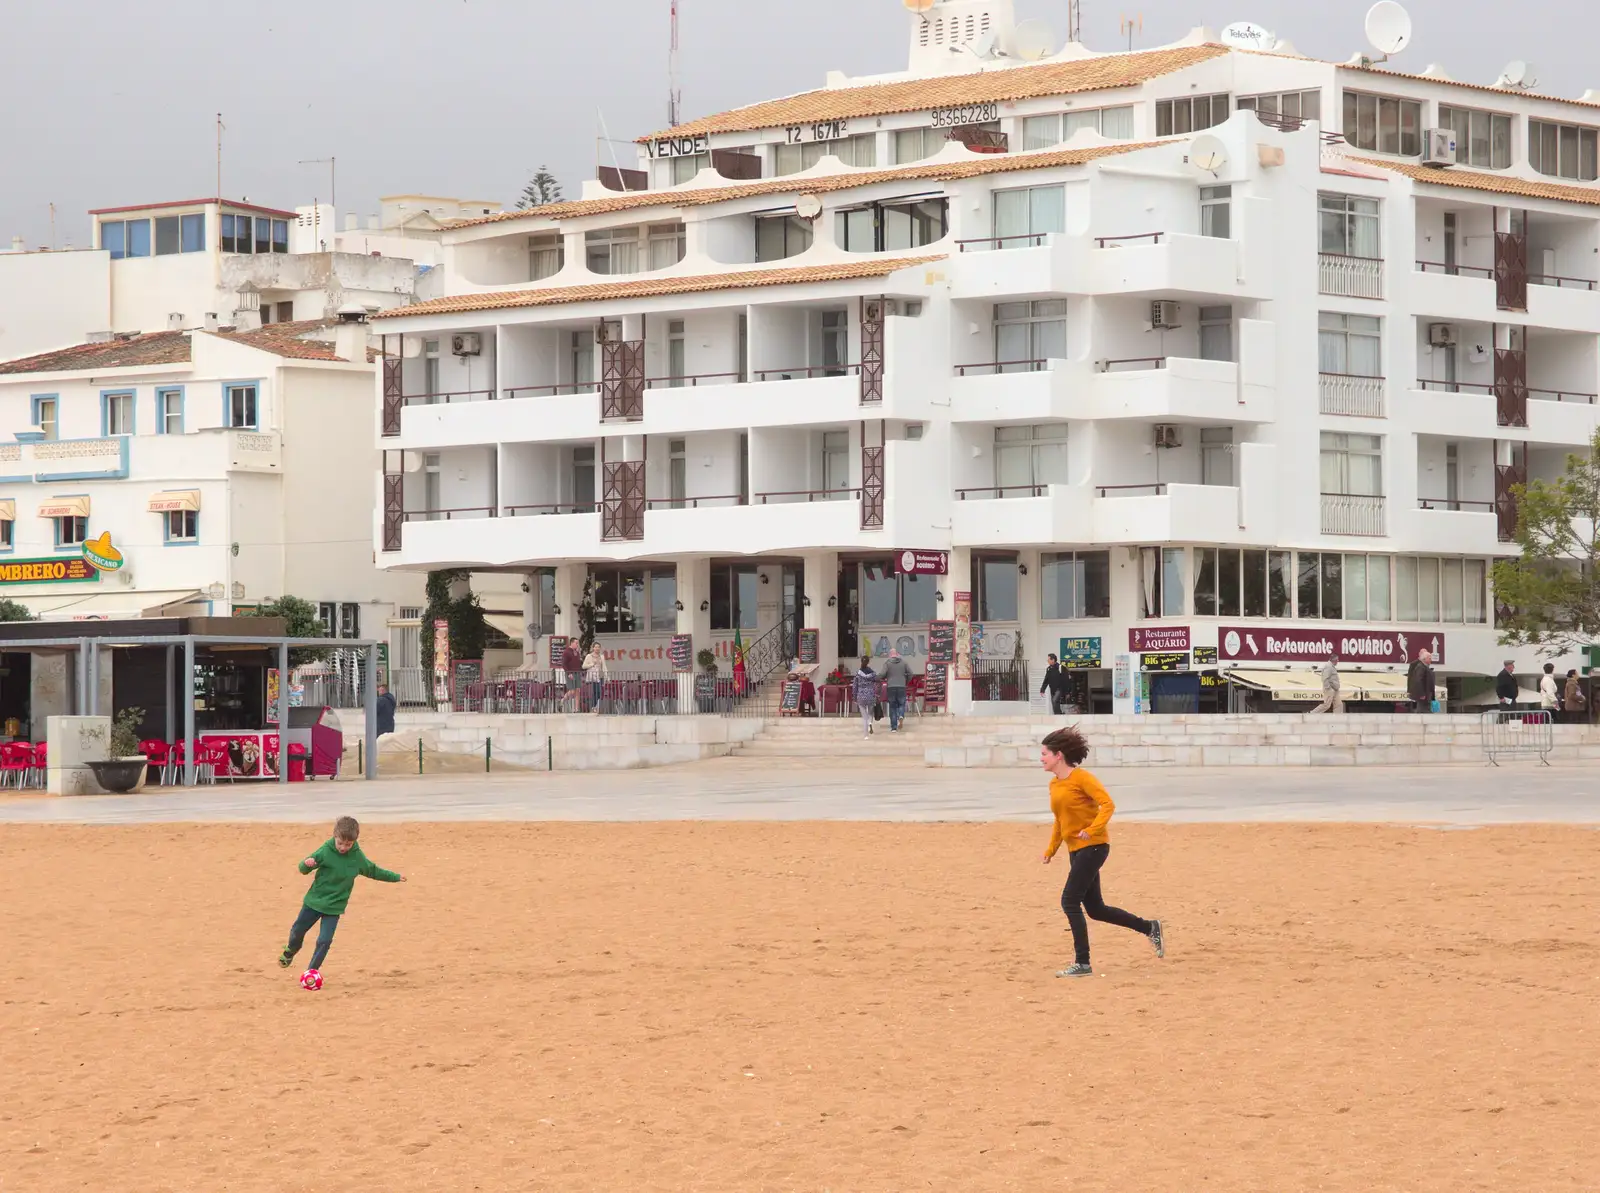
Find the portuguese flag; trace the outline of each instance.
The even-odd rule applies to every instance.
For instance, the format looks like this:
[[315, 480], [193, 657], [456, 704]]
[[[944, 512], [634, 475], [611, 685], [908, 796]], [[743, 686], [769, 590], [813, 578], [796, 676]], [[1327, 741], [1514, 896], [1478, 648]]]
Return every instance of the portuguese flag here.
[[745, 694], [747, 679], [744, 647], [740, 630], [736, 627], [733, 645], [733, 674], [735, 691], [738, 696]]

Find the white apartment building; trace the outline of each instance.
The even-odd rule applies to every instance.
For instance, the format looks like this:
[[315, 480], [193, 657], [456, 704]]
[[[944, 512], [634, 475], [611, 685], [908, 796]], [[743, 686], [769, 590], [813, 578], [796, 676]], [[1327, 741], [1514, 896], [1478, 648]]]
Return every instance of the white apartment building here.
[[[1542, 659], [1497, 645], [1489, 564], [1512, 551], [1516, 482], [1555, 475], [1596, 429], [1600, 314], [1600, 95], [1569, 100], [1424, 74], [1223, 46], [1202, 30], [1166, 49], [1099, 55], [1076, 45], [1034, 60], [995, 56], [1015, 39], [1008, 0], [948, 0], [911, 19], [911, 70], [736, 109], [640, 140], [639, 170], [609, 170], [575, 202], [459, 222], [442, 233], [448, 294], [375, 317], [390, 352], [379, 386], [376, 544], [385, 567], [417, 571], [453, 565], [522, 576], [528, 666], [546, 666], [540, 636], [572, 633], [586, 576], [615, 669], [664, 669], [667, 638], [689, 632], [697, 647], [815, 628], [824, 667], [863, 650], [925, 658], [928, 622], [969, 614], [975, 657], [1043, 659], [1072, 641], [1081, 704], [1111, 709], [1114, 662], [1192, 668], [1155, 686], [1206, 707], [1207, 665], [1310, 661], [1330, 639], [1354, 662], [1394, 665], [1430, 645], [1447, 677], [1489, 676], [1511, 655], [1530, 673]], [[946, 574], [901, 574], [903, 552], [942, 552]], [[951, 708], [968, 708], [972, 684], [952, 678]]]

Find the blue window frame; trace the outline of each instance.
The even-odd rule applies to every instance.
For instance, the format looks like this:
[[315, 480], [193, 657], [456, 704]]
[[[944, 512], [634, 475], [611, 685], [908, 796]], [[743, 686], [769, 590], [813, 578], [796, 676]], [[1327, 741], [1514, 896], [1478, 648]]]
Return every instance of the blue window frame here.
[[101, 392], [101, 436], [132, 435], [136, 434], [136, 393], [130, 389]]
[[125, 221], [126, 237], [126, 256], [131, 258], [149, 257], [152, 251], [151, 234], [151, 225], [149, 219]]
[[271, 252], [271, 226], [272, 222], [270, 218], [258, 216], [254, 221], [254, 252], [258, 254], [266, 254]]
[[179, 435], [184, 434], [185, 392], [182, 387], [156, 389], [155, 397], [156, 409], [156, 433], [164, 435]]
[[79, 516], [54, 517], [54, 539], [56, 549], [80, 548], [88, 539], [88, 518]]
[[181, 243], [181, 251], [185, 253], [202, 251], [206, 250], [205, 213], [194, 213], [182, 216]]
[[277, 219], [272, 221], [272, 253], [289, 253], [289, 226], [287, 220]]
[[11, 515], [14, 511], [14, 500], [12, 506], [0, 512], [0, 553], [7, 553], [13, 551], [15, 544], [14, 525], [14, 519]]
[[59, 396], [55, 394], [40, 394], [31, 396], [31, 423], [43, 430], [45, 440], [56, 440], [59, 436]]
[[199, 512], [191, 510], [173, 510], [162, 513], [165, 545], [197, 545], [199, 540]]
[[125, 224], [119, 220], [112, 222], [102, 222], [100, 226], [100, 247], [108, 251], [112, 259], [122, 259], [126, 254]]
[[231, 428], [257, 429], [259, 422], [259, 390], [257, 382], [229, 384], [224, 387], [224, 425]]

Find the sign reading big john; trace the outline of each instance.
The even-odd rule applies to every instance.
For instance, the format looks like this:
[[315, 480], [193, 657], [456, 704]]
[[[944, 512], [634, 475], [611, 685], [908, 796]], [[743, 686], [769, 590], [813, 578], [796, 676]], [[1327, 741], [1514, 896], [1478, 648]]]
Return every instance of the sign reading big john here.
[[1247, 663], [1323, 663], [1335, 652], [1342, 663], [1408, 664], [1424, 649], [1430, 651], [1434, 665], [1445, 663], [1445, 635], [1436, 631], [1421, 631], [1324, 628], [1290, 629], [1224, 626], [1219, 628], [1219, 657], [1224, 661]]

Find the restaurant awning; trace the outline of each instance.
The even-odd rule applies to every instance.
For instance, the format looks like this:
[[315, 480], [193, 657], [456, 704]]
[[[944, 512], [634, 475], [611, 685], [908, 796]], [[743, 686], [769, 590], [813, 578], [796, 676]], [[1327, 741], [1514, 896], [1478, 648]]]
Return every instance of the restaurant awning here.
[[43, 518], [76, 517], [88, 518], [90, 514], [90, 499], [88, 495], [65, 497], [54, 497], [42, 502], [38, 509], [38, 517]]
[[520, 616], [511, 614], [490, 612], [485, 614], [485, 621], [491, 626], [515, 642], [523, 642], [526, 632], [525, 624]]
[[15, 521], [16, 517], [16, 504], [14, 498], [0, 499], [0, 521]]
[[[1233, 669], [1224, 673], [1230, 681], [1252, 690], [1270, 693], [1270, 698], [1277, 701], [1320, 701], [1323, 695], [1320, 672], [1307, 670], [1267, 670]], [[1340, 669], [1341, 693], [1345, 701], [1397, 702], [1407, 700], [1406, 675], [1398, 673], [1361, 671]], [[1436, 682], [1436, 697], [1444, 700], [1446, 692], [1445, 686]]]
[[114, 593], [105, 592], [12, 597], [40, 619], [44, 621], [103, 620], [174, 615], [165, 612], [185, 606], [203, 605], [208, 598], [196, 590], [130, 591]]
[[201, 494], [199, 490], [169, 490], [152, 494], [147, 505], [148, 512], [199, 511]]

